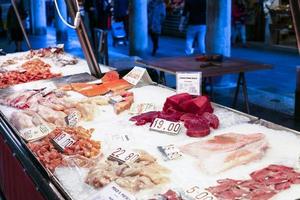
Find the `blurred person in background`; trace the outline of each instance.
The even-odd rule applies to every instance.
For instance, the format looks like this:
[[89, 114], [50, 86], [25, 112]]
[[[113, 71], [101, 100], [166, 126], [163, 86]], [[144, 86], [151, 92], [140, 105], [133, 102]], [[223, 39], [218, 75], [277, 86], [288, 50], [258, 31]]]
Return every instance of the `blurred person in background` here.
[[4, 32], [4, 29], [2, 17], [2, 7], [0, 4], [0, 37], [2, 37]]
[[129, 0], [114, 0], [113, 3], [113, 12], [114, 20], [117, 22], [123, 22], [126, 34], [127, 39], [128, 39], [129, 29], [129, 22], [128, 24], [129, 16]]
[[111, 8], [112, 8], [110, 0], [95, 0], [95, 6], [97, 17], [97, 28], [99, 28], [103, 30], [107, 30], [109, 27], [109, 19], [111, 15]]
[[159, 37], [161, 33], [162, 29], [162, 25], [166, 15], [166, 8], [165, 4], [163, 0], [150, 0], [148, 4], [148, 28], [149, 32], [153, 45], [152, 52], [152, 56], [155, 56], [158, 49]]
[[195, 39], [197, 40], [199, 51], [200, 54], [204, 54], [206, 53], [206, 49], [205, 40], [207, 27], [206, 22], [206, 9], [207, 4], [206, 0], [185, 0], [184, 8], [183, 11], [179, 26], [179, 31], [183, 31], [184, 27], [184, 23], [187, 17], [188, 17], [188, 24], [186, 36], [186, 46], [185, 51], [186, 55], [190, 55], [194, 53], [194, 49], [193, 46]]
[[[7, 25], [8, 35], [10, 39], [10, 40], [14, 42], [16, 46], [16, 48], [15, 52], [18, 52], [22, 50], [21, 48], [22, 42], [24, 38], [22, 30], [16, 15], [14, 9], [12, 5], [10, 5], [7, 16]], [[19, 13], [19, 14], [23, 24], [24, 22], [28, 15], [24, 7], [24, 5], [22, 1], [20, 0], [14, 0], [15, 3]]]
[[95, 4], [94, 0], [85, 0], [84, 3], [84, 9], [86, 14], [87, 12], [88, 21], [89, 33], [90, 31], [91, 38], [93, 42], [91, 43], [94, 45], [95, 38], [94, 29], [95, 28], [97, 27], [97, 18]]
[[231, 36], [232, 41], [232, 45], [235, 46], [237, 38], [238, 37], [239, 37], [242, 43], [243, 47], [246, 47], [246, 19], [247, 15], [246, 6], [245, 2], [242, 0], [235, 0], [233, 1], [232, 10], [232, 38]]

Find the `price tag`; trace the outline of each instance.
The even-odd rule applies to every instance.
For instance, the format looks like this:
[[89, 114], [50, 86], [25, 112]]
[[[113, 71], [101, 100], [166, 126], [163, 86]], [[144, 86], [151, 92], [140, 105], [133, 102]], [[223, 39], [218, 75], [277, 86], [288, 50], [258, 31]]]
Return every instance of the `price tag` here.
[[42, 96], [46, 96], [58, 88], [53, 84], [50, 85], [44, 88], [41, 92]]
[[109, 103], [114, 104], [118, 103], [123, 101], [124, 99], [122, 96], [118, 95], [114, 96], [111, 96], [109, 102]]
[[139, 115], [139, 114], [151, 111], [156, 111], [157, 109], [155, 105], [151, 103], [144, 103], [140, 104], [133, 104], [130, 109], [129, 113], [135, 115]]
[[64, 149], [72, 145], [76, 142], [68, 133], [64, 132], [61, 132], [63, 133], [57, 135], [52, 141], [53, 141], [55, 146], [61, 151], [64, 151]]
[[130, 193], [123, 189], [114, 182], [111, 182], [111, 183], [104, 187], [103, 189], [92, 196], [87, 199], [89, 200], [136, 200], [136, 198], [131, 194]]
[[117, 161], [121, 164], [126, 163], [130, 163], [134, 162], [139, 158], [139, 154], [133, 151], [128, 150], [124, 148], [119, 147], [109, 155], [108, 159], [110, 160]]
[[146, 69], [144, 68], [138, 67], [134, 67], [130, 72], [123, 77], [123, 79], [132, 84], [133, 85], [137, 85], [138, 83], [142, 78], [146, 71]]
[[65, 117], [65, 120], [68, 126], [72, 127], [76, 126], [80, 119], [80, 113], [79, 113], [76, 111], [73, 112], [69, 115]]
[[164, 158], [164, 160], [173, 160], [181, 157], [182, 155], [182, 154], [178, 148], [173, 145], [169, 145], [165, 146], [158, 146], [158, 149], [162, 154]]
[[192, 95], [201, 95], [201, 85], [202, 73], [200, 72], [177, 72], [176, 75], [176, 85], [177, 93], [188, 93]]
[[178, 135], [182, 127], [182, 124], [180, 122], [176, 122], [168, 121], [164, 119], [158, 118], [156, 118], [153, 122], [150, 127], [150, 131], [151, 130], [162, 132], [173, 135]]
[[185, 195], [186, 195], [194, 200], [217, 200], [217, 198], [210, 193], [211, 192], [205, 190], [201, 190], [198, 186], [194, 186], [190, 188], [185, 191]]
[[51, 130], [47, 125], [43, 124], [42, 124], [38, 126], [37, 127], [24, 129], [20, 131], [21, 136], [27, 141], [32, 141], [40, 139], [44, 137], [50, 133], [51, 131]]

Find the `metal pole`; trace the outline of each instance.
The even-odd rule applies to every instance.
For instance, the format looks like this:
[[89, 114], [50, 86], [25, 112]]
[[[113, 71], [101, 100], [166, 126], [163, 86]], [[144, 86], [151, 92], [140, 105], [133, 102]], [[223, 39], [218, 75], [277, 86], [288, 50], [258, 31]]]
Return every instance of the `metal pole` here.
[[[101, 78], [103, 75], [100, 68], [94, 53], [87, 34], [82, 18], [81, 17], [79, 27], [76, 29], [79, 40], [84, 54], [89, 67], [90, 71], [92, 75], [98, 78]], [[65, 0], [69, 9], [72, 19], [74, 19], [77, 11], [77, 8], [75, 4], [74, 0]]]
[[293, 19], [294, 30], [295, 30], [297, 42], [299, 55], [300, 53], [300, 19], [299, 21], [300, 17], [300, 0], [290, 0], [291, 11]]
[[31, 45], [29, 41], [28, 37], [23, 25], [21, 18], [19, 14], [19, 12], [15, 3], [15, 0], [11, 0], [12, 5], [16, 15], [18, 22], [20, 26], [25, 39], [27, 45], [29, 49], [33, 49], [31, 47]]

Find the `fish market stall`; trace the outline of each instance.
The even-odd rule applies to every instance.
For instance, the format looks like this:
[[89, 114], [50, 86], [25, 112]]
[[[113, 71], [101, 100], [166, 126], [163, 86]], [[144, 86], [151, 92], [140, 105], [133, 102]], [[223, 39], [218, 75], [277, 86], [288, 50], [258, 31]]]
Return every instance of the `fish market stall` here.
[[[54, 78], [49, 80], [41, 80], [13, 86], [0, 90], [1, 131], [3, 139], [12, 149], [22, 171], [32, 182], [22, 189], [24, 194], [36, 199], [109, 199], [172, 200], [191, 199], [195, 200], [222, 199], [296, 199], [300, 197], [300, 165], [299, 161], [300, 151], [299, 147], [300, 141], [299, 133], [277, 125], [214, 103], [205, 96], [196, 96], [185, 93], [177, 93], [173, 90], [154, 83], [141, 85], [134, 83], [125, 77], [121, 78], [117, 72], [109, 71], [99, 80], [86, 73]], [[11, 194], [9, 185], [5, 185], [4, 193], [10, 194], [9, 199], [18, 199], [17, 195]]]

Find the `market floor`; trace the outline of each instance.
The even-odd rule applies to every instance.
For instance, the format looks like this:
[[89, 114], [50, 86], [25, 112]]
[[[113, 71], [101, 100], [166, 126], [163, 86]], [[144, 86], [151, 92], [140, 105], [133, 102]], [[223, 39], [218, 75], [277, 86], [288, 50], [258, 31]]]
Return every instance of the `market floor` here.
[[[296, 53], [290, 53], [268, 50], [257, 47], [253, 48], [232, 48], [231, 55], [235, 57], [260, 62], [273, 65], [273, 70], [265, 70], [248, 73], [246, 75], [248, 87], [249, 99], [251, 105], [251, 114], [264, 118], [269, 116], [269, 120], [274, 122], [275, 116], [280, 116], [287, 120], [280, 120], [281, 124], [286, 125], [292, 128], [296, 127], [297, 123], [295, 124], [292, 117], [294, 110], [294, 94], [296, 82], [296, 66], [300, 64], [300, 56]], [[156, 56], [154, 57], [151, 56], [151, 44], [149, 41], [149, 49], [147, 54], [141, 57], [145, 59], [149, 58], [154, 59], [162, 57], [179, 56], [184, 55], [184, 50], [185, 42], [184, 38], [178, 38], [163, 36], [160, 39], [160, 47]], [[236, 79], [236, 75], [222, 76], [222, 80], [218, 79], [214, 89], [215, 97], [215, 101], [224, 105], [230, 105], [233, 95]], [[113, 47], [110, 33], [108, 38], [109, 48], [109, 54], [110, 64], [119, 68], [130, 68], [134, 66], [134, 58], [128, 57], [128, 46], [121, 46]], [[38, 48], [56, 45], [55, 28], [49, 27], [47, 36], [30, 36], [30, 40], [33, 48]], [[66, 51], [78, 56], [83, 57], [83, 53], [74, 30], [69, 30], [68, 41], [64, 43]], [[9, 53], [14, 51], [13, 45], [8, 42], [6, 38], [0, 39], [0, 47]], [[175, 87], [175, 77], [171, 75], [167, 75], [167, 85], [171, 87]], [[25, 44], [23, 44], [23, 49], [26, 50]]]

